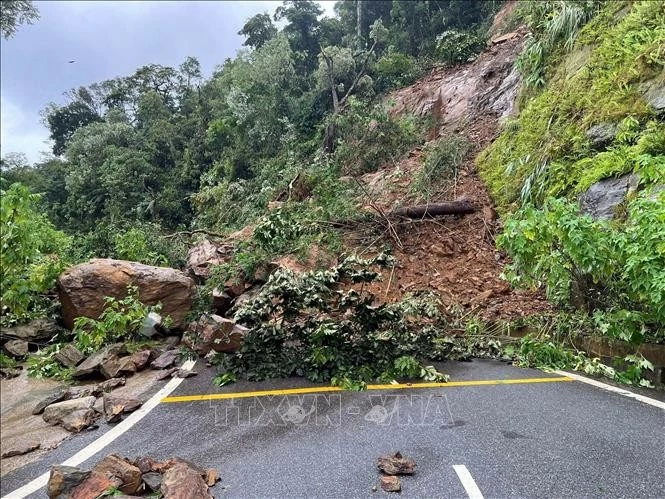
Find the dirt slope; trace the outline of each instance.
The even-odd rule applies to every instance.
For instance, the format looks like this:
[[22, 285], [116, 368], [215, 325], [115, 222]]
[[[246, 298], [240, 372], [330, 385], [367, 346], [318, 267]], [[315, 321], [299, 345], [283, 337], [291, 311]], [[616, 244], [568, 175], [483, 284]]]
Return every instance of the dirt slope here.
[[[435, 201], [466, 198], [479, 208], [475, 214], [403, 224], [395, 227], [399, 240], [393, 247], [399, 265], [384, 274], [384, 281], [371, 286], [370, 290], [383, 300], [394, 301], [401, 299], [404, 294], [421, 290], [433, 290], [449, 305], [458, 304], [487, 320], [511, 319], [531, 314], [547, 312], [550, 308], [543, 296], [534, 293], [513, 291], [508, 284], [499, 277], [506, 262], [494, 245], [494, 237], [501, 227], [492, 207], [493, 203], [475, 168], [475, 156], [487, 146], [496, 135], [500, 121], [513, 113], [520, 80], [514, 64], [523, 44], [525, 32], [517, 31], [494, 40], [489, 48], [472, 63], [457, 68], [436, 68], [427, 76], [411, 86], [399, 90], [387, 99], [393, 103], [392, 113], [408, 112], [421, 116], [432, 115], [434, 124], [430, 134], [432, 141], [446, 134], [457, 134], [468, 140], [473, 148], [466, 158], [457, 181], [441, 189]], [[398, 163], [362, 177], [374, 204], [385, 210], [416, 202], [419, 196], [410, 188], [415, 175], [422, 166], [423, 154], [422, 147], [412, 151]], [[358, 252], [357, 241], [349, 240]]]

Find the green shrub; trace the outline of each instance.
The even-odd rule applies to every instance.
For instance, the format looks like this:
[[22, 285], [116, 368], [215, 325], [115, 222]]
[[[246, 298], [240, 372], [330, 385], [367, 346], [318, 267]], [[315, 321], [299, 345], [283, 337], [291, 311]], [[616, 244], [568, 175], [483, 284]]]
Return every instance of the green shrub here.
[[624, 224], [611, 224], [605, 221], [594, 221], [588, 216], [580, 216], [578, 205], [562, 200], [548, 200], [542, 209], [525, 207], [506, 221], [503, 234], [497, 239], [498, 246], [508, 251], [513, 261], [505, 269], [505, 276], [513, 285], [527, 287], [545, 286], [548, 298], [561, 305], [572, 303], [594, 314], [597, 330], [604, 334], [636, 343], [665, 340], [665, 237], [665, 193], [645, 191], [628, 205], [628, 217]]
[[377, 379], [385, 381], [405, 377], [418, 377], [429, 380], [444, 378], [432, 368], [420, 363], [433, 351], [433, 339], [438, 333], [437, 325], [442, 319], [438, 311], [423, 300], [412, 299], [411, 302], [378, 306], [373, 304], [373, 296], [353, 290], [343, 292], [339, 290], [341, 282], [361, 283], [375, 281], [380, 275], [369, 266], [388, 264], [387, 256], [381, 255], [370, 262], [347, 257], [340, 265], [329, 270], [298, 274], [286, 269], [277, 269], [255, 299], [243, 305], [236, 315], [238, 321], [250, 327], [240, 352], [220, 360], [220, 369], [227, 371], [218, 378], [218, 382], [225, 383], [244, 375], [249, 379], [260, 379], [298, 375], [317, 382], [329, 381], [349, 389], [362, 389], [367, 382]]
[[38, 213], [36, 205], [40, 196], [30, 193], [29, 189], [21, 184], [15, 183], [6, 190], [0, 190], [0, 281], [2, 285], [2, 292], [0, 296], [0, 309], [3, 324], [44, 314], [46, 304], [42, 295], [53, 287], [58, 276], [67, 266], [60, 256], [70, 244], [70, 239], [63, 233], [55, 229], [45, 215]]
[[417, 59], [407, 54], [395, 51], [391, 46], [387, 52], [377, 60], [374, 66], [374, 71], [376, 78], [378, 91], [381, 92], [409, 85], [414, 82], [423, 75], [423, 70], [419, 65]]
[[454, 30], [446, 30], [437, 37], [436, 48], [436, 55], [444, 62], [451, 65], [469, 62], [474, 60], [486, 47], [486, 38], [478, 32], [474, 32], [470, 30], [461, 31], [452, 29]]
[[85, 353], [95, 352], [107, 344], [130, 339], [139, 331], [145, 318], [151, 310], [159, 311], [161, 307], [157, 306], [150, 307], [140, 303], [138, 295], [138, 288], [134, 286], [128, 286], [128, 292], [126, 297], [121, 299], [106, 296], [104, 310], [98, 320], [86, 317], [75, 318], [74, 325], [75, 342], [78, 349]]
[[428, 201], [441, 190], [457, 179], [459, 168], [470, 149], [470, 144], [463, 138], [456, 136], [448, 136], [441, 139], [434, 144], [426, 146], [422, 169], [416, 174], [411, 188], [413, 192], [423, 199]]

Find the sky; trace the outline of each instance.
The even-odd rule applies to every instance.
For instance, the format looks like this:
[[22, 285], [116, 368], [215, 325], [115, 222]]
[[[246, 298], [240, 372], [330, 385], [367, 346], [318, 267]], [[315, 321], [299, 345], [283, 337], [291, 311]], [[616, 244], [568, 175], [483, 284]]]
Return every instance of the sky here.
[[[39, 161], [50, 148], [47, 129], [41, 124], [40, 112], [49, 102], [64, 103], [63, 93], [69, 89], [133, 73], [138, 67], [152, 63], [176, 67], [188, 56], [195, 56], [199, 61], [205, 76], [209, 76], [216, 65], [233, 56], [245, 40], [237, 34], [249, 17], [262, 12], [273, 14], [281, 1], [99, 1], [53, 1], [33, 2], [42, 16], [33, 25], [22, 25], [10, 40], [0, 39], [0, 155], [4, 157], [9, 153], [24, 153], [30, 162]], [[320, 1], [325, 15], [332, 16], [334, 1]]]

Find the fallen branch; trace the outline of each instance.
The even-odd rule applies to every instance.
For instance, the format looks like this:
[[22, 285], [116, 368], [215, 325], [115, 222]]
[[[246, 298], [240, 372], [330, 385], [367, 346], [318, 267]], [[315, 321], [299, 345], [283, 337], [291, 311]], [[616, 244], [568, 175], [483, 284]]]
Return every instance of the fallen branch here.
[[387, 216], [400, 217], [415, 219], [428, 218], [445, 215], [457, 215], [473, 213], [477, 210], [470, 201], [452, 201], [447, 202], [399, 208], [388, 213]]

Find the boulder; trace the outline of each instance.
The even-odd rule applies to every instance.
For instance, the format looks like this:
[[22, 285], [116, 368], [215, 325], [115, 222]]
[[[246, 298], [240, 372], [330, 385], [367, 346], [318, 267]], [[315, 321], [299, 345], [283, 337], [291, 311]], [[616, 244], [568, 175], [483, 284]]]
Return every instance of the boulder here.
[[81, 410], [91, 409], [96, 401], [96, 397], [92, 396], [80, 398], [55, 403], [47, 406], [43, 412], [43, 416], [44, 421], [52, 425], [60, 424], [68, 415]]
[[51, 467], [49, 479], [47, 486], [47, 494], [49, 498], [65, 498], [69, 496], [72, 490], [90, 476], [91, 472], [83, 470], [79, 468], [61, 465], [56, 465]]
[[115, 454], [110, 454], [94, 466], [92, 472], [102, 475], [112, 476], [120, 479], [122, 484], [118, 487], [121, 492], [131, 495], [137, 492], [141, 486], [142, 482], [142, 475], [140, 469], [129, 462], [125, 459]]
[[70, 499], [87, 499], [103, 497], [104, 493], [121, 486], [123, 481], [119, 478], [100, 473], [97, 473], [93, 471], [82, 483], [75, 487], [67, 497]]
[[114, 357], [103, 362], [100, 366], [100, 371], [105, 378], [108, 379], [114, 378], [120, 375], [132, 374], [136, 372], [137, 368], [131, 357], [130, 356], [120, 358]]
[[142, 475], [142, 480], [148, 489], [156, 492], [160, 490], [162, 481], [162, 477], [160, 473], [150, 471]]
[[27, 355], [29, 350], [29, 345], [27, 341], [18, 339], [16, 340], [11, 340], [5, 343], [4, 348], [9, 354], [15, 357], [23, 357]]
[[94, 395], [98, 396], [106, 392], [108, 392], [120, 386], [124, 386], [126, 384], [126, 380], [123, 376], [118, 378], [110, 378], [105, 381], [98, 384], [95, 389]]
[[212, 292], [212, 309], [218, 314], [224, 316], [231, 308], [233, 300], [229, 294], [222, 290], [215, 288]]
[[589, 215], [595, 219], [613, 219], [616, 207], [624, 201], [629, 191], [635, 188], [638, 182], [638, 178], [634, 173], [616, 178], [612, 178], [604, 179], [592, 185], [580, 198], [580, 204], [581, 212]]
[[656, 78], [643, 83], [640, 86], [644, 100], [652, 107], [657, 114], [661, 114], [665, 112], [665, 82]]
[[212, 495], [209, 493], [207, 484], [202, 477], [200, 472], [183, 461], [178, 461], [166, 470], [162, 477], [161, 491], [164, 497], [168, 499], [212, 499]]
[[111, 423], [119, 421], [122, 414], [130, 413], [139, 408], [142, 404], [142, 402], [136, 399], [126, 397], [110, 395], [111, 394], [105, 394], [103, 398], [103, 404], [104, 412], [107, 422]]
[[74, 378], [81, 378], [89, 376], [96, 373], [101, 369], [101, 365], [109, 359], [116, 358], [126, 352], [126, 348], [123, 344], [117, 343], [108, 346], [93, 354], [78, 365], [74, 373]]
[[191, 308], [195, 291], [194, 282], [182, 272], [171, 268], [156, 267], [128, 261], [107, 259], [94, 259], [86, 263], [77, 265], [67, 270], [58, 278], [58, 290], [64, 323], [69, 329], [73, 328], [75, 318], [82, 316], [97, 319], [104, 309], [106, 296], [121, 298], [126, 296], [128, 284], [139, 287], [139, 298], [142, 303], [149, 305], [162, 304], [162, 314], [170, 316], [173, 322], [173, 326], [177, 328], [182, 326], [186, 315]]
[[43, 399], [39, 401], [33, 409], [31, 414], [36, 415], [41, 414], [47, 406], [54, 404], [61, 401], [65, 399], [68, 390], [64, 389], [61, 389], [47, 396]]
[[139, 371], [146, 367], [150, 359], [151, 355], [151, 350], [142, 350], [134, 353], [129, 358], [134, 365], [136, 371]]
[[77, 433], [93, 425], [96, 417], [96, 413], [91, 405], [91, 408], [78, 410], [71, 412], [63, 417], [60, 422], [63, 428], [73, 433]]
[[165, 369], [171, 366], [175, 363], [179, 356], [179, 352], [176, 350], [167, 350], [154, 360], [150, 365], [151, 368], [158, 370]]
[[205, 239], [199, 242], [188, 251], [186, 267], [187, 274], [199, 281], [202, 282], [209, 278], [211, 274], [212, 266], [219, 265], [228, 262], [233, 255], [234, 247], [232, 244], [222, 244], [214, 243], [207, 239]]
[[74, 368], [83, 361], [85, 357], [76, 347], [71, 344], [67, 344], [67, 345], [59, 350], [53, 357], [62, 365], [67, 368]]
[[188, 330], [183, 337], [183, 341], [188, 347], [202, 355], [206, 354], [212, 350], [218, 352], [233, 353], [240, 349], [247, 330], [244, 326], [237, 325], [235, 321], [213, 314], [204, 314], [196, 321], [190, 324]]
[[55, 322], [44, 319], [36, 319], [27, 324], [16, 326], [9, 328], [0, 330], [0, 338], [18, 339], [30, 342], [45, 342], [49, 340], [59, 332], [59, 328]]

